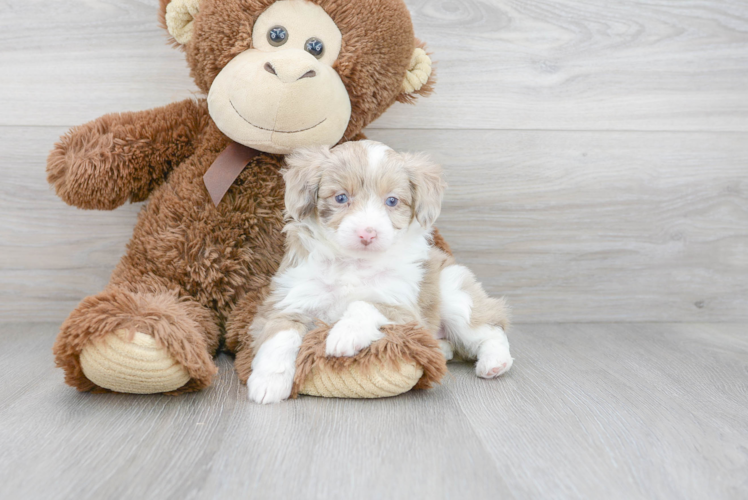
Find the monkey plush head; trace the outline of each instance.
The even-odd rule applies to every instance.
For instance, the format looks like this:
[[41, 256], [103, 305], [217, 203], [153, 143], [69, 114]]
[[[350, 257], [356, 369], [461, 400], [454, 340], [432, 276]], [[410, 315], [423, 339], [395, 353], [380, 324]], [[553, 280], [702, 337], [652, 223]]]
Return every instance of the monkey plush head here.
[[418, 95], [426, 95], [431, 91], [433, 80], [430, 61], [423, 49], [423, 44], [415, 38], [409, 12], [401, 0], [161, 0], [162, 21], [175, 42], [184, 48], [192, 75], [199, 88], [208, 95], [209, 113], [220, 130], [231, 139], [246, 146], [269, 153], [286, 154], [299, 147], [329, 145], [351, 139], [396, 101], [411, 102]]

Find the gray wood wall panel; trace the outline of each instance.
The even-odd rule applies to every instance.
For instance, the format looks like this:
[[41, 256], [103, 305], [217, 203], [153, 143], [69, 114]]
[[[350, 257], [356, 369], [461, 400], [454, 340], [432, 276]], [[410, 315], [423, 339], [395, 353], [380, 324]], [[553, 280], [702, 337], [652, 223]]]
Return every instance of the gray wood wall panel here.
[[[451, 185], [440, 225], [461, 260], [470, 265], [492, 293], [508, 296], [518, 321], [735, 321], [748, 319], [748, 84], [748, 3], [741, 1], [654, 2], [643, 0], [604, 3], [566, 0], [523, 2], [504, 0], [409, 0], [418, 35], [428, 42], [439, 65], [438, 93], [414, 107], [397, 105], [369, 129], [368, 135], [400, 149], [430, 151], [445, 167]], [[49, 191], [43, 170], [47, 152], [65, 128], [110, 112], [151, 108], [193, 95], [195, 88], [181, 53], [167, 46], [155, 15], [156, 0], [74, 0], [50, 2], [0, 1], [0, 185], [0, 321], [35, 320], [61, 321], [82, 297], [100, 290], [126, 246], [139, 206], [127, 206], [113, 212], [86, 212], [67, 207]]]
[[[461, 261], [472, 268], [491, 293], [508, 296], [517, 321], [723, 321], [748, 319], [748, 155], [748, 144], [740, 134], [704, 133], [488, 131], [372, 130], [370, 136], [402, 150], [430, 151], [434, 159], [446, 166], [449, 187], [439, 225]], [[112, 212], [85, 211], [65, 206], [45, 183], [44, 160], [46, 152], [36, 146], [51, 142], [64, 128], [12, 128], [0, 141], [0, 164], [13, 165], [0, 188], [0, 230], [4, 236], [0, 244], [0, 319], [61, 320], [84, 295], [101, 291], [128, 241], [139, 206], [127, 206]]]
[[[748, 102], [745, 83], [748, 79], [748, 3], [740, 0], [703, 0], [686, 2], [638, 0], [603, 2], [579, 0], [409, 0], [417, 35], [428, 43], [440, 70], [437, 94], [413, 109], [399, 105], [374, 125], [383, 128], [446, 128], [588, 130], [719, 130], [748, 131]], [[72, 0], [45, 2], [0, 1], [0, 68], [1, 125], [74, 125], [113, 111], [144, 109], [182, 98], [194, 88], [181, 53], [164, 45], [165, 33], [156, 26], [155, 0]]]

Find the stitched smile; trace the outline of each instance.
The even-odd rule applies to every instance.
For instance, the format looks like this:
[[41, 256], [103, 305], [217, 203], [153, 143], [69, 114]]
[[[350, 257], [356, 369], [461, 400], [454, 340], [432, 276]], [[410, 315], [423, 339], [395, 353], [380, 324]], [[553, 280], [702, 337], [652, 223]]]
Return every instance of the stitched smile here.
[[265, 128], [259, 126], [252, 123], [243, 116], [237, 109], [231, 100], [229, 100], [232, 107], [238, 116], [244, 120], [245, 122], [254, 127], [262, 130], [280, 133], [288, 134], [297, 133], [309, 130], [314, 128], [320, 125], [327, 120], [325, 119], [314, 125], [310, 127], [298, 130], [292, 131], [285, 131]]

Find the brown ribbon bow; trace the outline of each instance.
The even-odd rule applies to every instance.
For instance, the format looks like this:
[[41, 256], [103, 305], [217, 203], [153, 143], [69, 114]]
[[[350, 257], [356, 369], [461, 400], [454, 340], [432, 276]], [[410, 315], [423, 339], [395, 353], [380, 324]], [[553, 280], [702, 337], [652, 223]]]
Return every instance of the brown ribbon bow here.
[[218, 206], [224, 196], [244, 169], [260, 152], [256, 150], [234, 142], [231, 142], [215, 160], [203, 177], [204, 183], [215, 206]]

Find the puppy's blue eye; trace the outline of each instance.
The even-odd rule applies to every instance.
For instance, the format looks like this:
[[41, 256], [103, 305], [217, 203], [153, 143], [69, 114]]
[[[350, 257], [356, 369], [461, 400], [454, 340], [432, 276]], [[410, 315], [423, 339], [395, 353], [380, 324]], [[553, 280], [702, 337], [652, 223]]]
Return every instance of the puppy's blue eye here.
[[348, 200], [348, 196], [345, 194], [340, 194], [336, 196], [335, 199], [337, 203], [342, 204], [346, 203]]
[[397, 198], [393, 197], [389, 197], [386, 201], [386, 205], [390, 207], [396, 207], [399, 201]]

